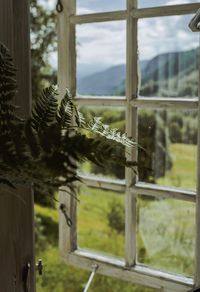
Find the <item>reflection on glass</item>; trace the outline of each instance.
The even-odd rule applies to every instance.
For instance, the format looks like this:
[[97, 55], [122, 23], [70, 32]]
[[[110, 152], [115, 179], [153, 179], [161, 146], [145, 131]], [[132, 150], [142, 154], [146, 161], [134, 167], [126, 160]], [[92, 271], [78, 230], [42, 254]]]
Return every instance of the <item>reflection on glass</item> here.
[[139, 8], [151, 7], [162, 6], [166, 6], [180, 4], [199, 3], [199, 0], [169, 0], [139, 0], [138, 3]]
[[192, 15], [177, 16], [161, 17], [139, 20], [139, 41], [140, 63], [141, 78], [140, 95], [149, 97], [153, 96], [164, 97], [194, 97], [198, 96], [198, 79], [199, 41], [197, 35], [191, 33], [188, 27], [188, 24], [192, 17]]
[[85, 186], [81, 186], [80, 191], [79, 197], [80, 201], [78, 204], [78, 245], [82, 248], [93, 250], [97, 250], [104, 253], [108, 253], [117, 256], [124, 257], [124, 202], [124, 196], [116, 192], [108, 191], [98, 188], [90, 188]]
[[139, 110], [139, 144], [142, 145], [145, 151], [139, 151], [139, 179], [142, 181], [164, 185], [187, 188], [196, 188], [196, 163], [197, 155], [196, 157], [197, 141], [197, 111], [187, 110], [163, 110]]
[[112, 22], [97, 23], [81, 25], [77, 25], [76, 33], [77, 45], [77, 93], [80, 95], [94, 95], [98, 96], [113, 95], [125, 95], [125, 74], [126, 69], [125, 65], [126, 61], [126, 25], [125, 21], [114, 21]]
[[[80, 110], [83, 114], [86, 119], [86, 120], [90, 120], [95, 117], [102, 117], [102, 121], [103, 123], [108, 125], [112, 128], [115, 128], [119, 130], [124, 132], [125, 126], [125, 109], [121, 107], [98, 107], [89, 106], [85, 107], [80, 107]], [[120, 167], [115, 164], [111, 164], [109, 165], [105, 168], [90, 162], [85, 162], [81, 163], [79, 170], [82, 174], [90, 174], [97, 175], [103, 177], [107, 177], [113, 179], [124, 179], [125, 174], [124, 167]], [[124, 155], [124, 151], [120, 146], [119, 149], [115, 151], [119, 157], [123, 155]]]
[[138, 228], [137, 232], [138, 236], [137, 245], [137, 256], [139, 262], [152, 267], [166, 271], [182, 274], [189, 276], [193, 276], [194, 272], [194, 252], [195, 230], [195, 204], [193, 203], [169, 199], [157, 200], [149, 197], [141, 196], [138, 200], [137, 209], [138, 207]]
[[124, 0], [118, 0], [112, 1], [104, 0], [98, 1], [100, 0], [76, 0], [76, 2], [77, 10], [76, 8], [77, 14], [88, 14], [100, 12], [106, 12], [113, 11], [122, 10], [126, 9], [126, 1]]

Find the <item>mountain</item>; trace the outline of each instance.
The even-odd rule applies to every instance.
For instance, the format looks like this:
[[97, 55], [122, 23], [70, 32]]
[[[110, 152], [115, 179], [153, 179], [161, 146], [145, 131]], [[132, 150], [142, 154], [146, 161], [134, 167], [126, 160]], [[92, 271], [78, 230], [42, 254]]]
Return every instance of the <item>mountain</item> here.
[[[141, 80], [140, 94], [146, 96], [188, 96], [197, 95], [198, 85], [198, 69], [199, 49], [193, 49], [188, 51], [174, 52], [160, 54], [151, 59], [140, 62]], [[125, 89], [125, 83], [126, 69], [124, 64], [113, 66], [100, 72], [94, 73], [82, 78], [78, 77], [77, 83], [78, 93], [84, 95], [124, 95]]]
[[126, 68], [125, 70], [125, 65], [117, 65], [105, 70], [85, 77], [77, 80], [78, 93], [80, 94], [95, 95], [105, 95], [114, 94], [118, 87], [121, 85], [123, 86], [125, 79], [125, 74]]

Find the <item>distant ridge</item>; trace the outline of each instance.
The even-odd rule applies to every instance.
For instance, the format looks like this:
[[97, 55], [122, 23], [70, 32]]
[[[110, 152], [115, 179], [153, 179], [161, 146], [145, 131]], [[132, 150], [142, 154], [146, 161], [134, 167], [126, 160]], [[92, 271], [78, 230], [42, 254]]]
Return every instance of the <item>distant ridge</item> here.
[[[142, 61], [140, 65], [141, 71], [141, 93], [148, 96], [153, 95], [158, 95], [165, 96], [165, 91], [168, 94], [185, 96], [194, 94], [197, 90], [197, 76], [199, 53], [199, 49], [193, 49], [188, 51], [164, 53], [156, 56], [148, 61]], [[113, 66], [107, 69], [82, 78], [78, 78], [77, 83], [78, 93], [84, 95], [123, 95], [125, 91], [125, 85], [126, 69], [124, 64]]]

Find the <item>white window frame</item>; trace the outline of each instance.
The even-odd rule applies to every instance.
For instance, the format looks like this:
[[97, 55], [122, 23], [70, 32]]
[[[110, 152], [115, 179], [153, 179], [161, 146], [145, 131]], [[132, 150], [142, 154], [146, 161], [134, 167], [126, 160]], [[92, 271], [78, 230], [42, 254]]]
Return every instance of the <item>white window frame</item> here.
[[[187, 291], [194, 287], [200, 286], [200, 176], [200, 115], [199, 113], [198, 132], [197, 191], [190, 191], [176, 188], [153, 185], [148, 183], [138, 182], [138, 178], [128, 169], [126, 169], [125, 183], [96, 177], [83, 177], [84, 182], [89, 186], [94, 186], [125, 193], [125, 207], [126, 211], [125, 226], [125, 261], [117, 260], [115, 257], [103, 256], [97, 253], [87, 251], [78, 248], [77, 241], [76, 210], [76, 201], [72, 196], [68, 196], [64, 193], [60, 192], [60, 202], [66, 205], [67, 211], [73, 222], [73, 226], [69, 228], [62, 213], [60, 214], [59, 229], [59, 246], [62, 258], [67, 264], [71, 264], [78, 267], [90, 270], [93, 264], [98, 264], [98, 273], [128, 281], [137, 284], [158, 289], [162, 291], [179, 292]], [[200, 7], [200, 3], [186, 4], [141, 9], [137, 8], [137, 0], [127, 0], [127, 10], [114, 12], [108, 12], [85, 15], [76, 15], [76, 0], [62, 0], [63, 8], [63, 12], [58, 14], [58, 79], [60, 95], [64, 94], [66, 87], [70, 89], [72, 95], [80, 105], [111, 106], [126, 106], [126, 132], [137, 141], [137, 108], [197, 109], [200, 114], [199, 98], [186, 99], [176, 98], [153, 98], [149, 99], [138, 95], [138, 54], [137, 31], [138, 19], [163, 16], [180, 15], [195, 13]], [[194, 279], [176, 275], [149, 268], [137, 263], [136, 262], [136, 198], [138, 194], [157, 197], [167, 197], [192, 202], [196, 202], [196, 239], [195, 262], [195, 272]], [[126, 98], [122, 97], [104, 97], [76, 96], [76, 62], [75, 25], [81, 24], [110, 21], [116, 21], [119, 20], [127, 20], [127, 55], [126, 63], [127, 67], [126, 80]], [[129, 159], [137, 159], [137, 154], [134, 150]]]

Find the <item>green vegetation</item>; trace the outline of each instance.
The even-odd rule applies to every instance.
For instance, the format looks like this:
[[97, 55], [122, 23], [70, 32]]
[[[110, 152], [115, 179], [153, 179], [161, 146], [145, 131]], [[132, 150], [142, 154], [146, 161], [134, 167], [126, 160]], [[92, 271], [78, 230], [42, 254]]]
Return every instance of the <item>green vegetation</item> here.
[[170, 148], [170, 152], [172, 157], [172, 168], [166, 172], [165, 176], [158, 179], [157, 178], [157, 183], [164, 185], [169, 185], [173, 186], [189, 188], [193, 188], [193, 190], [196, 186], [196, 168], [197, 150], [197, 146], [195, 145], [183, 144], [178, 143], [176, 144], [171, 144]]
[[[195, 208], [193, 203], [177, 201], [172, 199], [162, 200], [155, 200], [140, 196], [138, 203], [138, 239], [137, 243], [138, 261], [151, 266], [176, 273], [192, 276], [193, 272], [194, 244], [194, 224]], [[124, 198], [123, 194], [107, 191], [100, 189], [89, 188], [83, 185], [80, 189], [78, 208], [78, 239], [80, 247], [98, 251], [120, 257], [124, 257], [124, 235], [120, 228], [124, 223]], [[88, 272], [75, 268], [67, 266], [60, 262], [58, 254], [57, 232], [58, 226], [58, 214], [56, 210], [36, 205], [36, 213], [37, 217], [41, 218], [40, 224], [44, 225], [44, 229], [37, 243], [37, 257], [43, 259], [45, 266], [44, 276], [38, 279], [37, 284], [39, 292], [47, 292], [51, 291], [62, 292], [67, 290], [77, 292], [82, 290], [89, 276]], [[196, 146], [192, 145], [176, 144], [172, 144], [170, 150], [174, 159], [173, 167], [166, 174], [166, 178], [160, 178], [158, 182], [173, 185], [174, 180], [180, 178], [180, 186], [186, 187], [186, 181], [189, 187], [194, 187], [195, 181], [194, 175], [195, 157], [195, 150]], [[122, 281], [99, 275], [96, 275], [90, 291], [126, 291], [145, 292], [156, 291], [147, 288], [135, 286]], [[46, 240], [45, 249], [44, 246], [44, 236]], [[42, 245], [38, 244], [42, 241]]]

